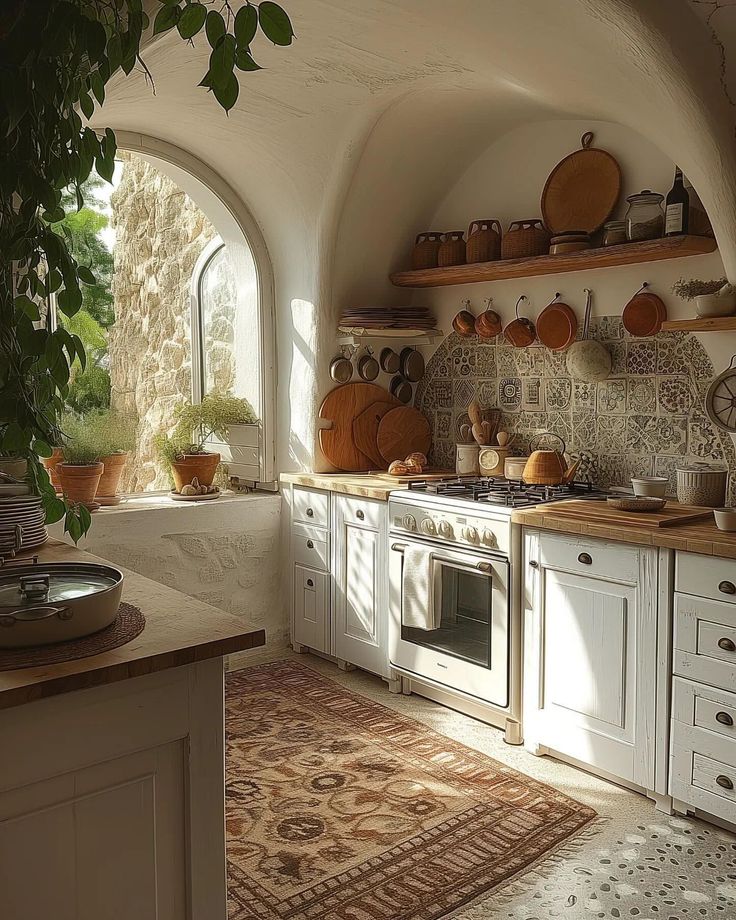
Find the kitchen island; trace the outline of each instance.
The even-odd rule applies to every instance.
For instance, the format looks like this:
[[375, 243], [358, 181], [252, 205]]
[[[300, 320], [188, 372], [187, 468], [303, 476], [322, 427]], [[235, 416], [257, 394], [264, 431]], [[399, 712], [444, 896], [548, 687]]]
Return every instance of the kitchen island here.
[[[226, 917], [224, 806], [224, 713], [223, 656], [265, 644], [264, 631], [246, 632], [237, 617], [124, 569], [123, 601], [141, 608], [147, 621], [142, 633], [124, 646], [90, 657], [46, 666], [0, 672], [0, 917], [20, 920], [106, 920], [112, 918], [209, 920]], [[51, 542], [40, 552], [40, 561], [101, 561], [65, 544]]]

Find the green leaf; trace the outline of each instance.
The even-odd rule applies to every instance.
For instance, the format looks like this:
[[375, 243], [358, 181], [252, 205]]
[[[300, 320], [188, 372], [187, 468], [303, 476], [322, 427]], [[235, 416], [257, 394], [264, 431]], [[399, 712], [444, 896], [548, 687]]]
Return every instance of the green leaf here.
[[77, 334], [72, 334], [71, 336], [74, 343], [77, 356], [79, 360], [82, 371], [86, 369], [87, 361], [86, 352], [81, 338]]
[[113, 179], [115, 164], [114, 157], [108, 158], [101, 155], [95, 158], [95, 168], [97, 172], [102, 178], [111, 183]]
[[79, 505], [77, 509], [83, 533], [86, 533], [89, 529], [92, 523], [91, 514], [87, 507], [84, 505]]
[[46, 516], [46, 524], [52, 524], [57, 522], [63, 518], [66, 512], [66, 507], [64, 501], [54, 495], [43, 493], [43, 505]]
[[84, 283], [88, 285], [95, 285], [97, 281], [93, 273], [89, 267], [83, 265], [79, 265], [77, 270], [78, 278]]
[[87, 119], [91, 118], [94, 112], [94, 104], [90, 96], [86, 92], [80, 93], [80, 108]]
[[294, 36], [292, 25], [286, 12], [277, 4], [268, 0], [264, 0], [259, 6], [258, 13], [261, 30], [274, 44], [284, 46], [290, 45]]
[[101, 105], [104, 103], [105, 93], [104, 83], [99, 71], [95, 71], [90, 77], [90, 87], [97, 101]]
[[14, 304], [16, 308], [20, 310], [34, 322], [40, 320], [40, 314], [38, 305], [25, 294], [21, 294], [14, 299]]
[[78, 311], [82, 304], [82, 294], [78, 287], [74, 288], [67, 287], [58, 294], [57, 301], [59, 307], [67, 316], [71, 316]]
[[75, 544], [79, 542], [83, 534], [82, 526], [78, 515], [76, 512], [76, 508], [71, 508], [66, 511], [65, 520], [65, 532], [68, 532]]
[[201, 31], [207, 17], [207, 10], [201, 3], [197, 2], [186, 7], [181, 14], [177, 26], [180, 36], [185, 39], [189, 39]]
[[53, 450], [47, 442], [41, 439], [35, 438], [33, 444], [33, 450], [38, 456], [47, 458], [52, 456]]
[[253, 59], [250, 54], [246, 49], [238, 49], [235, 56], [235, 66], [242, 71], [254, 71], [262, 69]]
[[207, 14], [205, 28], [206, 36], [210, 45], [214, 49], [217, 45], [218, 41], [226, 34], [226, 25], [223, 16], [218, 12], [214, 10], [210, 10]]
[[162, 7], [157, 14], [154, 21], [153, 31], [153, 35], [169, 30], [177, 24], [182, 13], [181, 9], [176, 4], [170, 4]]
[[235, 38], [231, 35], [226, 35], [211, 54], [209, 71], [212, 79], [213, 89], [220, 88], [224, 91], [230, 88], [230, 79], [233, 75], [233, 69], [235, 61], [236, 43]]
[[234, 32], [239, 49], [247, 50], [248, 49], [256, 34], [258, 26], [258, 12], [255, 7], [249, 3], [239, 9], [236, 15], [234, 25]]
[[213, 87], [214, 95], [221, 106], [227, 112], [234, 106], [239, 94], [239, 86], [238, 81], [234, 74], [230, 73], [229, 78], [224, 86], [218, 85]]

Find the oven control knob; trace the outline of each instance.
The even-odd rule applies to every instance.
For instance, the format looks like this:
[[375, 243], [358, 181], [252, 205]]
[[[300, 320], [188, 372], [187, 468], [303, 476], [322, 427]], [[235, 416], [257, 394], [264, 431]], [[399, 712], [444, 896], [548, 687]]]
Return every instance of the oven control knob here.
[[436, 534], [436, 526], [434, 521], [430, 519], [424, 519], [421, 523], [421, 529], [424, 533], [428, 535], [432, 535]]
[[463, 533], [464, 539], [471, 543], [477, 543], [479, 538], [477, 529], [473, 526], [471, 526], [464, 528]]
[[488, 529], [484, 529], [482, 535], [482, 541], [485, 545], [490, 546], [496, 546], [497, 542], [496, 538], [493, 532]]
[[451, 538], [453, 534], [453, 529], [450, 523], [446, 520], [442, 520], [439, 524], [438, 528], [439, 534], [443, 537], [447, 538]]
[[402, 523], [404, 528], [410, 531], [416, 531], [416, 520], [414, 516], [410, 514], [405, 514], [402, 519]]

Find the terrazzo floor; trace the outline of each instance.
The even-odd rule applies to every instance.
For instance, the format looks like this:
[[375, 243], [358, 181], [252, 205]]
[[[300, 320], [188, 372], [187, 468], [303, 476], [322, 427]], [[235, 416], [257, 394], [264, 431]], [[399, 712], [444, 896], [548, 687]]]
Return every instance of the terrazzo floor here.
[[[384, 682], [360, 670], [342, 672], [333, 664], [312, 655], [300, 655], [299, 661], [352, 690], [418, 721], [521, 772], [553, 786], [594, 808], [600, 817], [594, 827], [532, 869], [454, 916], [456, 920], [537, 920], [591, 918], [635, 918], [639, 920], [734, 920], [736, 916], [736, 835], [694, 818], [669, 817], [657, 811], [650, 800], [548, 757], [534, 757], [522, 748], [505, 745], [500, 731], [416, 695], [404, 696], [389, 693]], [[252, 664], [292, 655], [289, 651], [253, 657]]]

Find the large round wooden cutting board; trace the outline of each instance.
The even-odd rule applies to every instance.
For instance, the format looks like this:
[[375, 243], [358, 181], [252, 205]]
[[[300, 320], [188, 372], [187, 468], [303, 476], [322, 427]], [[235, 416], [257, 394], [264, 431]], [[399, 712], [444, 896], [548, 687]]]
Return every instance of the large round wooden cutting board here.
[[379, 452], [386, 462], [390, 464], [393, 460], [406, 458], [410, 453], [417, 452], [428, 454], [431, 442], [431, 432], [429, 422], [423, 414], [412, 407], [401, 406], [392, 410], [382, 417], [378, 428], [377, 441]]
[[388, 402], [399, 408], [402, 404], [386, 390], [379, 386], [369, 383], [350, 383], [334, 389], [326, 396], [319, 410], [319, 416], [322, 420], [333, 423], [327, 428], [320, 428], [318, 435], [320, 446], [327, 460], [336, 468], [347, 471], [366, 471], [376, 467], [372, 459], [356, 447], [353, 437], [353, 422], [363, 411], [376, 402]]
[[352, 428], [353, 440], [356, 448], [371, 459], [376, 469], [384, 469], [386, 464], [378, 448], [377, 441], [378, 429], [382, 418], [396, 407], [396, 402], [381, 401], [373, 403], [353, 420]]
[[556, 165], [547, 180], [541, 197], [541, 209], [545, 224], [553, 236], [568, 231], [592, 233], [598, 230], [611, 214], [618, 200], [621, 189], [621, 169], [616, 159], [607, 151], [592, 147], [593, 133], [587, 132], [581, 140], [582, 149], [570, 154]]

